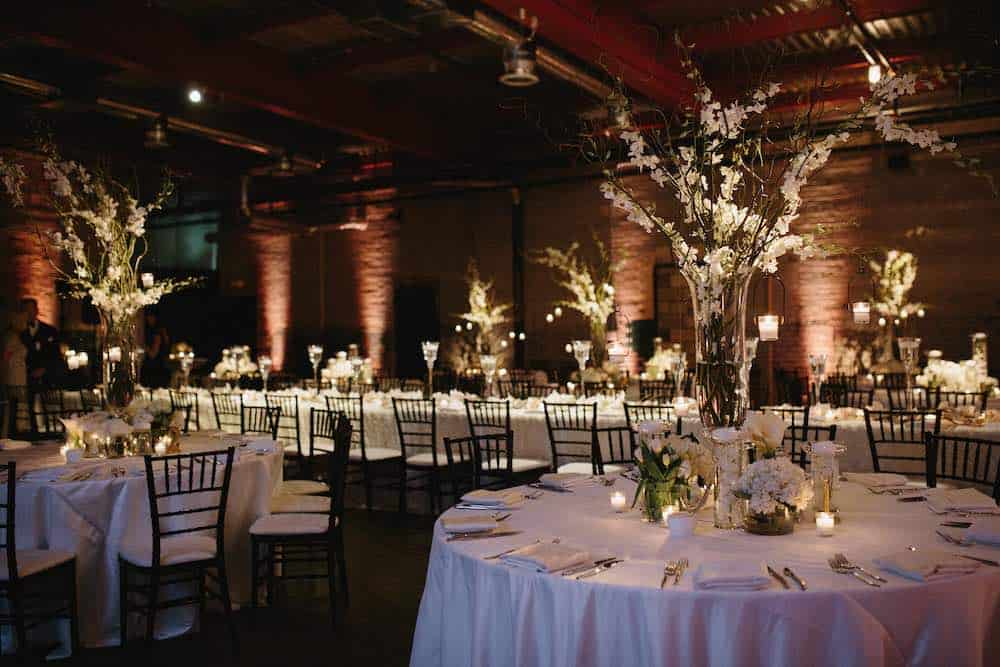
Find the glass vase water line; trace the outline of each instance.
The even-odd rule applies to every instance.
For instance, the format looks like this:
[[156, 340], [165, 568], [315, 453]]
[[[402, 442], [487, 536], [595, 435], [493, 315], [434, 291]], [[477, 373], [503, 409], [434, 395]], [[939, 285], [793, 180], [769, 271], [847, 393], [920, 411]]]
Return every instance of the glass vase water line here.
[[[101, 312], [100, 317], [104, 335], [104, 346], [107, 360], [105, 374], [106, 400], [109, 411], [116, 412], [122, 411], [131, 403], [135, 396], [137, 370], [134, 363], [135, 337], [134, 320], [117, 320], [109, 313]], [[114, 354], [110, 354], [112, 350], [116, 350]]]

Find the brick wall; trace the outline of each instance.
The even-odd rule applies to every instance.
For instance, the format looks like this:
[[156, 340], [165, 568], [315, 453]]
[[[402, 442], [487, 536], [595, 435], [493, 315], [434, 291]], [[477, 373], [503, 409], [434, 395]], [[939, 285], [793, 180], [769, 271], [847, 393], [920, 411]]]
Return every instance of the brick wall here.
[[273, 361], [274, 369], [281, 370], [285, 365], [287, 346], [287, 337], [292, 313], [291, 308], [291, 239], [288, 234], [276, 233], [255, 233], [252, 238], [257, 270], [258, 352], [268, 351]]

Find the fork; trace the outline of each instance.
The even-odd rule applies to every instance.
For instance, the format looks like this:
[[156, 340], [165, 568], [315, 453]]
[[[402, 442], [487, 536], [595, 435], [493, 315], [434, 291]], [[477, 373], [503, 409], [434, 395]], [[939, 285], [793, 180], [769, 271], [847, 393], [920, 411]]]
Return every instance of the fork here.
[[943, 531], [939, 530], [934, 531], [947, 542], [954, 545], [962, 547], [969, 547], [973, 544], [962, 539], [957, 538], [948, 534]]
[[858, 570], [845, 568], [839, 565], [837, 560], [834, 558], [830, 558], [828, 562], [832, 570], [841, 574], [850, 574], [867, 585], [875, 587], [880, 587], [881, 585], [877, 581], [868, 578]]
[[837, 553], [833, 555], [837, 561], [839, 566], [845, 569], [857, 570], [863, 573], [869, 577], [881, 583], [888, 583], [888, 580], [874, 573], [870, 572], [864, 568], [849, 561], [843, 553]]
[[681, 558], [678, 563], [677, 569], [674, 576], [675, 576], [674, 580], [673, 585], [678, 585], [680, 580], [684, 574], [689, 564], [688, 558]]
[[663, 571], [663, 576], [660, 583], [660, 589], [664, 588], [669, 577], [676, 575], [679, 565], [678, 561], [666, 561]]

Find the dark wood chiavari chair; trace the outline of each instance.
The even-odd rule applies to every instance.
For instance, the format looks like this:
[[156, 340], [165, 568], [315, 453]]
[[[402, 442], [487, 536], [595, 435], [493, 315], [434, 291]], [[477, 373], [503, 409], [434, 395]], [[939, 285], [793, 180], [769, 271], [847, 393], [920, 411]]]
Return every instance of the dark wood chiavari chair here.
[[877, 381], [878, 386], [889, 389], [900, 389], [906, 387], [906, 373], [900, 372], [884, 373], [880, 382]]
[[[594, 431], [596, 427], [596, 404], [557, 403], [543, 402], [552, 458], [552, 467], [559, 472], [585, 472], [598, 475], [598, 465], [597, 460], [600, 455], [596, 450]], [[560, 464], [560, 459], [576, 460], [570, 463]]]
[[903, 411], [918, 411], [933, 410], [938, 407], [940, 400], [940, 389], [917, 386], [909, 388], [904, 387], [887, 386], [886, 390], [890, 410]]
[[773, 414], [779, 416], [786, 422], [787, 426], [781, 446], [787, 451], [791, 460], [805, 467], [806, 463], [805, 454], [801, 447], [811, 439], [815, 440], [817, 435], [821, 440], [830, 440], [828, 427], [809, 427], [809, 407], [787, 407], [765, 406], [760, 409], [763, 414]]
[[36, 398], [38, 405], [36, 409], [35, 419], [38, 426], [39, 436], [43, 438], [49, 438], [61, 436], [66, 431], [61, 419], [69, 416], [76, 411], [67, 408], [65, 392], [61, 389], [49, 388], [38, 392]]
[[[802, 438], [800, 445], [807, 443], [827, 441], [836, 441], [837, 425], [833, 424], [822, 426], [810, 424], [802, 429]], [[797, 463], [804, 469], [811, 465], [811, 461], [808, 457], [807, 453], [803, 447], [799, 452]], [[790, 456], [792, 462], [796, 462], [794, 454]]]
[[257, 406], [248, 406], [244, 404], [241, 408], [240, 434], [255, 434], [268, 435], [277, 442], [282, 411], [281, 407]]
[[470, 436], [475, 436], [487, 433], [502, 433], [511, 430], [510, 403], [506, 400], [478, 400], [466, 399], [465, 404]]
[[681, 435], [683, 431], [681, 418], [677, 417], [674, 406], [670, 404], [630, 403], [626, 401], [623, 405], [626, 421], [626, 425], [631, 434], [631, 442], [633, 450], [638, 446], [637, 432], [639, 424], [648, 421], [655, 421], [669, 424], [674, 434]]
[[[401, 463], [403, 453], [398, 449], [383, 447], [368, 447], [365, 440], [364, 411], [364, 402], [362, 396], [326, 396], [327, 409], [332, 413], [328, 420], [332, 426], [336, 414], [344, 414], [352, 425], [351, 448], [349, 455], [347, 484], [363, 484], [365, 489], [366, 505], [371, 510], [373, 505], [372, 490], [375, 486], [376, 474], [379, 468], [391, 464], [397, 465]], [[387, 487], [395, 488], [397, 482], [380, 484], [379, 488]], [[360, 474], [356, 477], [350, 477], [352, 465]]]
[[953, 391], [939, 390], [938, 394], [939, 398], [939, 406], [943, 408], [947, 407], [954, 408], [973, 406], [981, 412], [986, 410], [988, 405], [989, 391], [973, 392]]
[[676, 394], [676, 389], [672, 378], [668, 378], [661, 380], [639, 380], [639, 401], [651, 401], [662, 404], [671, 402]]
[[472, 375], [466, 374], [462, 374], [457, 377], [455, 386], [457, 390], [466, 393], [482, 396], [485, 394], [485, 377], [481, 374], [476, 374]]
[[[83, 412], [90, 412], [102, 410], [106, 408], [106, 402], [103, 390], [99, 387], [85, 388], [80, 391], [80, 401]], [[172, 406], [175, 410], [177, 406]]]
[[[918, 470], [926, 468], [925, 436], [928, 432], [935, 435], [940, 432], [941, 416], [940, 410], [917, 411], [877, 411], [866, 408], [864, 412], [866, 428], [872, 458], [873, 470], [877, 472], [888, 472], [904, 474], [916, 474]], [[919, 462], [919, 466], [900, 462], [913, 462]], [[889, 460], [890, 470], [883, 464]]]
[[0, 596], [6, 603], [0, 610], [0, 626], [12, 627], [16, 645], [16, 654], [20, 660], [28, 658], [30, 652], [27, 631], [49, 621], [65, 618], [70, 622], [71, 651], [74, 657], [79, 656], [79, 641], [76, 586], [76, 555], [71, 552], [35, 549], [18, 550], [16, 542], [16, 490], [17, 482], [16, 463], [12, 461], [0, 466], [0, 481], [6, 484], [6, 495], [0, 497], [0, 552], [5, 560], [0, 565]]
[[302, 380], [301, 385], [303, 389], [314, 391], [323, 391], [333, 389], [333, 383], [330, 379], [321, 378], [317, 381], [312, 378]]
[[[277, 581], [326, 579], [329, 591], [329, 611], [332, 626], [336, 621], [336, 590], [338, 577], [347, 604], [349, 599], [343, 532], [347, 465], [351, 444], [351, 425], [346, 416], [340, 415], [337, 420], [332, 453], [326, 457], [328, 463], [326, 475], [330, 485], [330, 497], [327, 511], [323, 513], [286, 513], [272, 514], [259, 519], [250, 527], [251, 545], [251, 608], [258, 609], [260, 588], [265, 588], [266, 601], [269, 606], [273, 604], [274, 585]], [[307, 571], [309, 565], [324, 565], [322, 573]]]
[[501, 398], [513, 398], [522, 400], [533, 397], [542, 399], [558, 389], [558, 385], [550, 384], [536, 384], [530, 379], [514, 379], [498, 380], [498, 392]]
[[433, 373], [433, 385], [436, 392], [448, 393], [457, 387], [457, 378], [455, 372], [450, 369], [435, 369]]
[[845, 389], [840, 392], [834, 405], [836, 407], [849, 407], [858, 409], [862, 409], [871, 406], [874, 398], [874, 390], [850, 389]]
[[440, 481], [442, 468], [447, 465], [446, 457], [439, 456], [437, 444], [436, 405], [434, 399], [402, 399], [393, 397], [393, 406], [403, 458], [400, 480], [400, 512], [407, 512], [407, 493], [412, 490], [428, 492], [430, 509], [432, 514], [438, 513], [442, 497]]
[[[118, 556], [120, 596], [120, 627], [121, 645], [125, 647], [128, 637], [127, 621], [130, 611], [144, 615], [146, 622], [145, 641], [153, 641], [156, 616], [159, 610], [182, 606], [197, 606], [204, 612], [206, 598], [214, 598], [221, 602], [227, 621], [234, 653], [239, 653], [238, 639], [232, 611], [225, 559], [225, 516], [235, 448], [225, 450], [154, 457], [144, 456], [152, 532], [152, 545], [125, 542]], [[196, 592], [165, 599], [175, 584], [195, 584]]]
[[631, 429], [627, 426], [599, 427], [595, 426], [593, 434], [596, 470], [596, 474], [602, 475], [622, 472], [625, 466], [634, 462], [632, 445], [633, 437]]
[[514, 485], [513, 431], [490, 433], [461, 438], [444, 438], [447, 461], [447, 482], [456, 503], [465, 492], [480, 488], [506, 488]]
[[280, 408], [280, 415], [277, 432], [277, 438], [284, 446], [285, 454], [290, 456], [298, 462], [302, 462], [303, 452], [300, 428], [298, 396], [293, 394], [277, 394], [269, 392], [265, 394], [265, 403], [268, 408]]
[[32, 436], [37, 427], [32, 425], [34, 418], [34, 411], [30, 404], [28, 387], [21, 385], [5, 385], [4, 390], [4, 396], [7, 400], [9, 413], [8, 420], [8, 434], [13, 437], [23, 438]]
[[194, 430], [200, 430], [200, 416], [198, 398], [198, 392], [188, 389], [178, 389], [180, 390], [169, 389], [168, 394], [172, 409], [177, 410], [187, 408], [189, 411], [189, 420], [193, 417]]
[[612, 383], [602, 381], [596, 382], [588, 382], [586, 381], [582, 383], [584, 396], [586, 397], [603, 396], [613, 396], [616, 391]]
[[508, 369], [508, 377], [512, 380], [531, 383], [534, 382], [535, 371], [527, 369]]
[[925, 436], [927, 487], [936, 488], [938, 479], [947, 479], [988, 487], [994, 500], [1000, 502], [1000, 441], [988, 440], [927, 432]]
[[685, 370], [682, 386], [682, 395], [690, 397], [694, 395], [693, 387], [695, 379], [696, 371], [694, 368]]
[[216, 420], [217, 428], [220, 430], [230, 432], [237, 432], [242, 427], [242, 408], [243, 402], [241, 393], [232, 393], [212, 392], [211, 397]]

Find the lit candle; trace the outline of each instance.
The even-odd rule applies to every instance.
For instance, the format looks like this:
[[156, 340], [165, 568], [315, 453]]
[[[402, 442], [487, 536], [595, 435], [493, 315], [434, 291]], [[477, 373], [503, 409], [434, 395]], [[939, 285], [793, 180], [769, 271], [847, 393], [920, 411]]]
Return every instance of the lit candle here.
[[665, 525], [666, 523], [667, 525], [669, 517], [678, 511], [678, 506], [675, 504], [669, 504], [664, 506], [662, 510], [662, 519]]
[[80, 367], [86, 367], [89, 363], [89, 356], [87, 352], [83, 351], [77, 354], [76, 356]]
[[859, 301], [852, 304], [852, 310], [854, 323], [866, 325], [870, 323], [870, 303], [866, 301]]
[[758, 316], [757, 320], [759, 332], [759, 337], [760, 341], [774, 341], [778, 339], [779, 320], [779, 316], [770, 314]]
[[626, 505], [626, 496], [620, 491], [614, 491], [610, 497], [610, 502], [613, 509], [617, 512], [624, 512]]
[[117, 363], [121, 362], [122, 356], [122, 351], [120, 347], [111, 347], [108, 352], [108, 361], [113, 363]]
[[154, 284], [154, 278], [152, 273], [145, 272], [141, 274], [141, 279], [143, 287], [147, 289], [152, 288]]
[[80, 365], [78, 357], [75, 354], [67, 357], [67, 366], [70, 371], [78, 370]]
[[828, 512], [817, 512], [815, 521], [816, 523], [817, 534], [822, 537], [832, 537], [834, 533], [835, 521], [834, 513]]
[[168, 440], [166, 437], [162, 437], [157, 440], [154, 446], [154, 451], [157, 456], [166, 456], [168, 449]]

